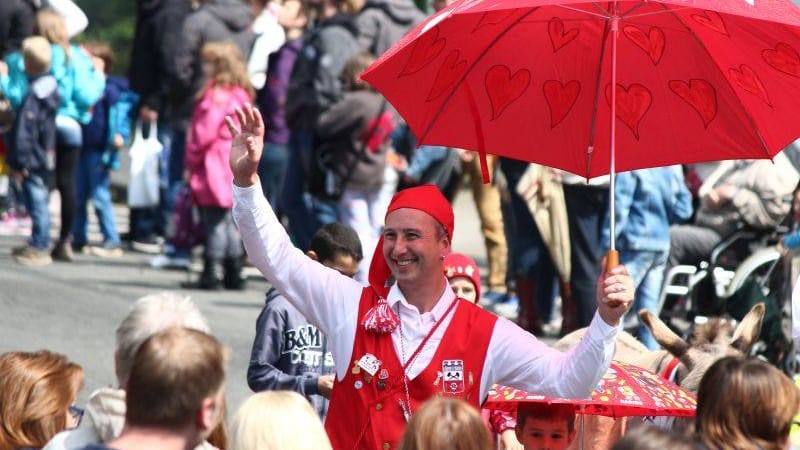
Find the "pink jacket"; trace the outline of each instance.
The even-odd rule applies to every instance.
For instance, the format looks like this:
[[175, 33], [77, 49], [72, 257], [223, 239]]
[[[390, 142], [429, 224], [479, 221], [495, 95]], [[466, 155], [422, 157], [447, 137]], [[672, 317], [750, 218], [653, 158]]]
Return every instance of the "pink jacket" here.
[[233, 177], [229, 164], [232, 137], [224, 121], [225, 116], [232, 114], [235, 107], [241, 106], [252, 100], [246, 90], [240, 87], [228, 88], [209, 86], [195, 106], [186, 146], [185, 167], [190, 173], [189, 185], [196, 203], [201, 206], [232, 207], [232, 185]]

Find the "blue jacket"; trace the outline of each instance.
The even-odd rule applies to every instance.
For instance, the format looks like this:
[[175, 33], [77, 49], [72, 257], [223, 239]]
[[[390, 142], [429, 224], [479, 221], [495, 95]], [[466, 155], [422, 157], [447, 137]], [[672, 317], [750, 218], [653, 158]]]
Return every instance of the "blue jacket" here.
[[[53, 44], [51, 48], [51, 73], [56, 79], [58, 83], [58, 91], [61, 101], [57, 114], [75, 119], [82, 124], [88, 124], [91, 119], [91, 109], [101, 97], [105, 87], [106, 78], [104, 74], [95, 70], [90, 57], [78, 46], [70, 45], [69, 59], [61, 46]], [[9, 74], [5, 77], [0, 77], [0, 87], [5, 93], [15, 110], [19, 108], [27, 92], [28, 83], [24, 68], [24, 62], [21, 52], [13, 52], [4, 59], [9, 67]]]
[[48, 158], [48, 151], [54, 156], [56, 135], [56, 129], [55, 120], [59, 99], [56, 80], [50, 75], [39, 75], [30, 79], [31, 88], [29, 94], [24, 97], [9, 136], [8, 142], [9, 146], [7, 162], [12, 169], [19, 170], [26, 170], [32, 173], [43, 174], [52, 169], [53, 157]]
[[137, 96], [130, 91], [128, 82], [125, 78], [109, 76], [107, 80], [103, 96], [93, 107], [91, 121], [87, 124], [82, 126], [83, 138], [83, 149], [91, 151], [103, 151], [109, 149], [115, 134], [120, 134], [126, 143], [130, 138], [131, 112], [136, 105], [132, 104], [122, 105], [121, 103], [133, 101]]
[[[616, 219], [617, 249], [623, 251], [668, 251], [670, 246], [669, 225], [688, 220], [692, 213], [691, 195], [686, 186], [680, 166], [673, 166], [632, 171], [617, 175], [615, 196], [616, 206]], [[610, 245], [610, 231], [608, 225], [602, 230], [601, 248], [608, 249]], [[606, 220], [607, 225], [609, 220], [608, 214]]]

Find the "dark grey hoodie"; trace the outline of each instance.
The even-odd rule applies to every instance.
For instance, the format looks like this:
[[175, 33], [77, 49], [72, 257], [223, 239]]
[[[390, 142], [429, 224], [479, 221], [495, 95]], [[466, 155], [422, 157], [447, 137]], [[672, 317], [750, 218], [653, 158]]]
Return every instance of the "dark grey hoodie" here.
[[359, 46], [362, 51], [367, 51], [378, 57], [415, 26], [424, 20], [425, 16], [416, 6], [412, 0], [368, 0], [357, 17], [357, 22], [359, 30]]
[[306, 397], [322, 418], [326, 415], [329, 401], [319, 394], [318, 379], [320, 375], [333, 374], [335, 370], [332, 354], [328, 351], [327, 339], [319, 329], [313, 325], [275, 289], [271, 288], [266, 295], [266, 302], [256, 322], [256, 334], [252, 349], [247, 376], [248, 385], [255, 392], [267, 390], [290, 390], [295, 391]]

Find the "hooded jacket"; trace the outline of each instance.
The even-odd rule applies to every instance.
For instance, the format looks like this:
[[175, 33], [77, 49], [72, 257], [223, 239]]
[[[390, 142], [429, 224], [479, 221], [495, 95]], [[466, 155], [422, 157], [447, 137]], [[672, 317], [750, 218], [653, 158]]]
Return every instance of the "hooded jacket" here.
[[412, 0], [368, 0], [359, 14], [357, 20], [359, 31], [359, 46], [362, 51], [367, 51], [378, 57], [415, 26], [422, 22], [426, 16], [416, 6]]
[[7, 162], [10, 167], [16, 170], [26, 170], [30, 172], [43, 173], [53, 168], [47, 152], [55, 152], [56, 134], [55, 119], [60, 100], [57, 90], [57, 81], [52, 75], [41, 75], [31, 78], [27, 94], [22, 103], [10, 134]]
[[184, 101], [172, 92], [171, 69], [180, 39], [181, 26], [191, 11], [191, 0], [137, 0], [137, 19], [128, 76], [131, 88], [141, 96], [141, 104], [159, 112], [162, 117], [169, 118], [176, 106]]
[[195, 98], [204, 85], [202, 69], [201, 48], [208, 42], [231, 40], [239, 46], [246, 61], [256, 36], [250, 30], [253, 20], [251, 8], [247, 3], [240, 0], [207, 0], [188, 16], [183, 24], [179, 45], [171, 66], [174, 71], [176, 94], [184, 95], [183, 107], [177, 111], [177, 118], [187, 120], [191, 117], [192, 103], [186, 98]]

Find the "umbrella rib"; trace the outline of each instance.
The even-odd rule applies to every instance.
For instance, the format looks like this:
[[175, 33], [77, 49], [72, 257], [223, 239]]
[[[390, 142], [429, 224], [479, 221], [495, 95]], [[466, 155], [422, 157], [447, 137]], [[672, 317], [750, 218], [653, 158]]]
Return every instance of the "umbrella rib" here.
[[536, 7], [522, 15], [512, 24], [506, 28], [493, 39], [488, 45], [475, 59], [464, 72], [454, 85], [450, 92], [442, 102], [438, 110], [420, 137], [419, 142], [421, 144], [425, 143], [426, 138], [440, 117], [442, 112], [456, 93], [461, 85], [477, 64], [499, 40], [524, 19], [538, 10], [540, 8]]
[[[606, 21], [601, 42], [601, 48], [598, 63], [598, 69], [595, 84], [595, 89], [594, 102], [592, 110], [592, 118], [590, 122], [589, 139], [587, 150], [586, 173], [585, 177], [588, 181], [591, 173], [592, 155], [594, 144], [596, 126], [601, 87], [600, 85], [600, 81], [602, 77], [602, 63], [605, 57], [606, 42], [609, 36], [610, 22]], [[588, 151], [592, 148], [592, 152]]]
[[[756, 125], [755, 120], [749, 112], [740, 96], [731, 85], [731, 89], [734, 94], [734, 96], [738, 101], [744, 115], [750, 123], [752, 129], [759, 141], [767, 159], [771, 159], [773, 158], [767, 145], [760, 131]], [[698, 44], [706, 53], [709, 59], [720, 72], [725, 80], [728, 80], [725, 76], [722, 68], [713, 57], [711, 53], [702, 41], [697, 36], [680, 16], [671, 11], [665, 4], [659, 4], [668, 12], [674, 16], [676, 20], [686, 28]]]

